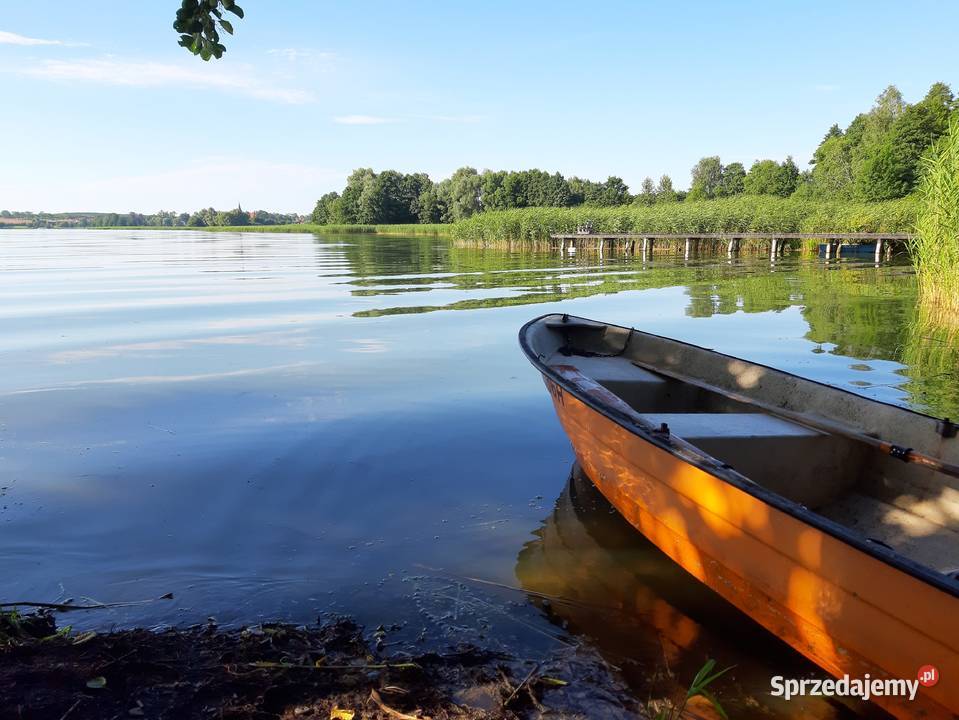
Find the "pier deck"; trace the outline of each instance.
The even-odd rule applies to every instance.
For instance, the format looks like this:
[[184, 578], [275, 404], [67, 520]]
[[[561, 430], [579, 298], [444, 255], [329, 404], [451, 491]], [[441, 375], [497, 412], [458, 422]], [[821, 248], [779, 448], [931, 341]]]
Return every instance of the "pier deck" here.
[[876, 262], [891, 255], [893, 243], [906, 243], [913, 236], [903, 233], [853, 233], [725, 232], [721, 233], [589, 233], [551, 234], [550, 239], [558, 244], [559, 249], [569, 251], [580, 247], [598, 250], [602, 254], [607, 247], [611, 250], [620, 249], [627, 253], [635, 253], [640, 242], [639, 252], [644, 256], [651, 254], [655, 241], [683, 242], [685, 256], [689, 257], [703, 241], [726, 242], [728, 255], [735, 255], [739, 250], [741, 241], [746, 239], [769, 241], [771, 258], [782, 254], [787, 240], [802, 239], [820, 239], [824, 241], [826, 258], [839, 257], [843, 244], [875, 243], [874, 253]]

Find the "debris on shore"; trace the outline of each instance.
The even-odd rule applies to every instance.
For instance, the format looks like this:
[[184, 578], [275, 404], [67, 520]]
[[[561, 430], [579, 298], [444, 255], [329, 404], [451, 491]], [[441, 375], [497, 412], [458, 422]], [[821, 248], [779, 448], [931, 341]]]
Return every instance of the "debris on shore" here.
[[212, 624], [180, 629], [72, 633], [68, 627], [58, 631], [52, 615], [44, 612], [23, 616], [0, 612], [0, 720], [86, 720], [148, 718], [167, 720], [194, 718], [311, 720], [428, 720], [496, 718], [637, 718], [642, 710], [599, 656], [583, 647], [562, 647], [545, 658], [525, 659], [464, 645], [443, 652], [396, 649], [382, 641], [393, 629], [380, 627], [368, 633], [348, 618], [332, 618], [308, 627], [271, 623], [240, 629], [221, 629]]

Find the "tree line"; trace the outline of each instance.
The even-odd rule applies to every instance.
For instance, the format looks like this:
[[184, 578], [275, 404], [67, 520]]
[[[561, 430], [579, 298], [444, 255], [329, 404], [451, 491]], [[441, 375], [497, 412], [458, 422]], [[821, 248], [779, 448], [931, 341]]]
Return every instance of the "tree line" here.
[[[353, 170], [342, 193], [332, 192], [323, 195], [316, 204], [311, 219], [315, 224], [381, 224], [448, 223], [465, 219], [481, 211], [534, 207], [571, 207], [585, 204], [598, 207], [610, 207], [629, 203], [632, 198], [623, 179], [612, 175], [603, 183], [535, 169], [520, 171], [478, 171], [470, 166], [455, 170], [452, 176], [435, 184], [426, 173], [405, 174], [391, 169], [378, 173], [369, 168]], [[680, 198], [667, 175], [660, 180], [662, 200]]]
[[53, 213], [0, 210], [0, 218], [24, 220], [32, 227], [194, 227], [221, 226], [263, 226], [300, 223], [304, 221], [303, 215], [278, 213], [262, 210], [248, 212], [239, 207], [229, 210], [217, 210], [211, 207], [199, 210], [192, 213], [168, 211], [146, 214], [137, 212], [119, 213]]
[[613, 176], [599, 182], [537, 170], [479, 172], [470, 166], [458, 169], [448, 178], [435, 183], [424, 173], [405, 174], [391, 169], [378, 173], [370, 168], [356, 169], [349, 177], [342, 193], [330, 192], [319, 198], [310, 219], [317, 224], [380, 224], [447, 223], [463, 220], [484, 211], [537, 207], [609, 207], [665, 203], [749, 195], [868, 201], [892, 200], [912, 193], [918, 184], [921, 160], [948, 128], [950, 115], [959, 114], [956, 98], [947, 84], [935, 83], [920, 102], [908, 105], [895, 85], [884, 90], [869, 111], [858, 115], [845, 130], [833, 124], [809, 161], [810, 168], [801, 171], [791, 156], [780, 162], [772, 159], [756, 160], [748, 169], [740, 162], [724, 164], [719, 156], [704, 157], [692, 168], [690, 191], [676, 190], [669, 175], [643, 179], [639, 192], [633, 195], [623, 179]]

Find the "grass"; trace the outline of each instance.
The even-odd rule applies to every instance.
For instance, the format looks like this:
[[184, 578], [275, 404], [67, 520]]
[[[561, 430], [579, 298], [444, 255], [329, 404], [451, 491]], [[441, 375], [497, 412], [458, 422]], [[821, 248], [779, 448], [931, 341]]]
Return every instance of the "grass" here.
[[714, 659], [708, 659], [695, 676], [681, 702], [677, 704], [669, 702], [659, 707], [649, 707], [650, 714], [653, 720], [682, 720], [686, 715], [686, 708], [691, 699], [702, 697], [706, 699], [718, 715], [725, 720], [729, 719], [719, 700], [708, 690], [708, 686], [733, 668], [729, 667], [713, 673], [716, 663]]
[[950, 131], [937, 144], [930, 155], [924, 159], [922, 177], [919, 189], [919, 210], [916, 226], [916, 234], [911, 244], [911, 251], [918, 278], [920, 298], [923, 302], [952, 311], [959, 310], [959, 116], [951, 121]]

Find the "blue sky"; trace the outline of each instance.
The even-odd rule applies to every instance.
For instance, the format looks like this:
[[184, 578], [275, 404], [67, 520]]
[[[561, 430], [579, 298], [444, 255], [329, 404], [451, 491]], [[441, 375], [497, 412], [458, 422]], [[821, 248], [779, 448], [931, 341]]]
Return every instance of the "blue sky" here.
[[425, 171], [438, 180], [462, 165], [498, 169], [538, 168], [599, 179], [618, 174], [636, 191], [644, 177], [670, 173], [677, 187], [688, 187], [690, 168], [700, 156], [718, 154], [726, 162], [794, 156], [802, 168], [831, 123], [846, 124], [892, 82], [913, 102], [936, 80], [959, 86], [959, 58], [954, 45], [959, 3], [949, 2], [656, 2], [378, 2], [307, 0], [241, 0], [247, 17], [237, 22], [224, 59], [205, 63], [178, 47], [171, 25], [178, 1], [0, 2], [0, 138], [0, 208], [57, 211], [190, 210], [207, 205], [307, 212], [321, 193], [340, 188], [353, 167]]

